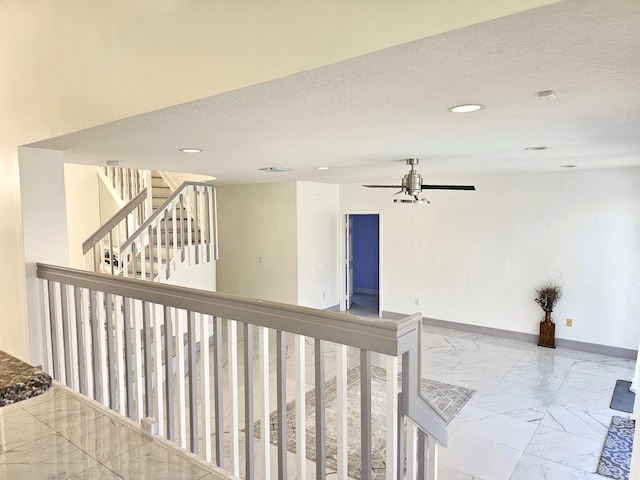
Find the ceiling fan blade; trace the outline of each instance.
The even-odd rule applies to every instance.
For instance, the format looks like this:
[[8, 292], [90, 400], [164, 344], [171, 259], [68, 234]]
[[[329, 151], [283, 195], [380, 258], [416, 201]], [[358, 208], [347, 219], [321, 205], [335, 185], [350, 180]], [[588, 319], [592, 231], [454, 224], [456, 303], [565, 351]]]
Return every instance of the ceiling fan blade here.
[[373, 188], [394, 188], [398, 189], [398, 188], [402, 189], [403, 188], [402, 186], [392, 185], [363, 185], [364, 187]]
[[421, 185], [421, 190], [475, 190], [475, 186], [463, 185]]

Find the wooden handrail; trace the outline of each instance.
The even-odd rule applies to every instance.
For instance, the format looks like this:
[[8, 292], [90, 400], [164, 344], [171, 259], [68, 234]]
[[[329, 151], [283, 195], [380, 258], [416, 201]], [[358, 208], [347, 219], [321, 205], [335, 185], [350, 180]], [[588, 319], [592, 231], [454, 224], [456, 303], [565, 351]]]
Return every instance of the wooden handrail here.
[[83, 255], [90, 251], [93, 247], [113, 229], [146, 200], [147, 192], [146, 188], [142, 191], [128, 203], [114, 215], [85, 241], [82, 245]]

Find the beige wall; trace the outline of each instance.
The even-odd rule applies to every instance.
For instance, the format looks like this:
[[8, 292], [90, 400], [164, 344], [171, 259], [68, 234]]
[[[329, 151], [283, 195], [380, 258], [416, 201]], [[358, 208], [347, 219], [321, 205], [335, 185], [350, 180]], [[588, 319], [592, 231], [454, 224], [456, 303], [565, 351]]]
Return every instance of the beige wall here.
[[297, 257], [298, 305], [321, 309], [330, 307], [338, 304], [338, 253], [339, 239], [338, 235], [339, 185], [309, 182], [297, 182]]
[[298, 303], [297, 271], [296, 182], [286, 182], [285, 183], [255, 184], [217, 187], [219, 239], [219, 259], [217, 263], [217, 288], [219, 292], [292, 304]]
[[29, 360], [26, 295], [17, 146], [140, 113], [238, 88], [482, 21], [536, 7], [556, 0], [462, 1], [441, 0], [426, 2], [384, 0], [374, 5], [366, 1], [346, 2], [336, 0], [309, 2], [276, 1], [248, 2], [149, 0], [104, 2], [96, 0], [3, 0], [0, 4], [0, 198], [0, 216], [3, 220], [0, 232], [0, 299], [4, 310], [0, 322], [0, 349]]
[[67, 222], [69, 257], [69, 267], [80, 269], [84, 268], [82, 249], [82, 243], [100, 227], [101, 213], [99, 190], [99, 181], [95, 166], [65, 164], [64, 169], [67, 215]]

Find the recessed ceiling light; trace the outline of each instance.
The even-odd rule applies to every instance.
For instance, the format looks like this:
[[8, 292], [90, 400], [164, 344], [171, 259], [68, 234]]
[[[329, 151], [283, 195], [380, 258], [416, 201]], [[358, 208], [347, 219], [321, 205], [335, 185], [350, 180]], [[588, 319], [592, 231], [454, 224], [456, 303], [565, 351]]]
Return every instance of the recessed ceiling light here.
[[398, 176], [392, 176], [388, 178], [392, 179], [399, 179], [402, 177]]
[[573, 168], [577, 167], [577, 165], [571, 164], [567, 165], [561, 165], [560, 168]]
[[536, 151], [545, 150], [549, 148], [550, 147], [544, 146], [531, 146], [533, 147], [528, 147], [524, 148], [524, 150], [529, 151]]
[[328, 170], [331, 168], [327, 166], [319, 166], [315, 168], [318, 170]]
[[198, 153], [202, 152], [202, 149], [196, 148], [183, 148], [179, 150], [184, 153]]
[[290, 168], [282, 167], [264, 167], [257, 170], [259, 170], [267, 172], [278, 173], [283, 172], [287, 172], [291, 170]]
[[448, 108], [448, 111], [454, 113], [468, 113], [477, 111], [485, 107], [483, 106], [485, 105], [477, 104], [461, 104], [463, 105], [459, 105]]

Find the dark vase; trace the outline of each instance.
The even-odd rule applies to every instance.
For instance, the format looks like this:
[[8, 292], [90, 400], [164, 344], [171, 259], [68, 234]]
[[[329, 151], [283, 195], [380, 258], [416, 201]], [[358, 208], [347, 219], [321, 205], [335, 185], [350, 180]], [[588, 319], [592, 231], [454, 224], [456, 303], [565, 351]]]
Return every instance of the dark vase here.
[[551, 348], [555, 348], [555, 325], [551, 319], [551, 311], [546, 311], [544, 321], [540, 322], [539, 346]]

